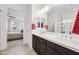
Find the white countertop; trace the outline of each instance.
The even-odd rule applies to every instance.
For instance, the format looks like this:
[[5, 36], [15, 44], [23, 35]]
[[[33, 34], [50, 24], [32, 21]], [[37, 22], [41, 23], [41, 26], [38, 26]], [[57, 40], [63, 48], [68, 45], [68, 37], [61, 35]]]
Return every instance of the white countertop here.
[[[33, 34], [40, 37], [46, 39], [44, 40], [49, 40], [47, 41], [53, 42], [64, 47], [65, 47], [74, 51], [79, 52], [79, 41], [78, 40], [76, 41], [72, 39], [71, 40], [69, 36], [70, 36], [71, 35], [65, 35], [65, 33], [63, 37], [63, 34], [56, 33], [50, 32], [41, 33], [39, 32], [34, 32], [31, 34]], [[65, 38], [65, 36], [68, 36], [68, 37]]]

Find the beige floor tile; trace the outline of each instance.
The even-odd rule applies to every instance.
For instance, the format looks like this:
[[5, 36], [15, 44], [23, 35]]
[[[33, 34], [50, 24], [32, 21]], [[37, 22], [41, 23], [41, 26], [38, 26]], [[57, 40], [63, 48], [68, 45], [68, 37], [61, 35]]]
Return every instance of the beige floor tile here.
[[28, 44], [23, 44], [22, 40], [15, 40], [13, 41], [9, 41], [8, 44], [8, 48], [5, 50], [1, 52], [0, 51], [0, 55], [36, 55], [35, 51], [29, 48]]

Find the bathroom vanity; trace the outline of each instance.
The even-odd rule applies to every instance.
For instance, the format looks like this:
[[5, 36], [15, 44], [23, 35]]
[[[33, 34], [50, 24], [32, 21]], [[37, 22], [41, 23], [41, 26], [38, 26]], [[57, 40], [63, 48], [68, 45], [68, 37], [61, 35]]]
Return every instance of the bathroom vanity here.
[[[33, 47], [34, 51], [35, 50], [38, 55], [79, 55], [79, 42], [78, 42], [71, 40], [67, 39], [69, 40], [58, 37], [60, 36], [55, 36], [55, 34], [51, 33], [40, 33], [36, 32], [35, 34], [35, 32], [32, 34], [33, 38], [33, 42], [32, 40], [33, 44], [32, 43]], [[56, 35], [57, 35], [57, 34], [56, 33]]]

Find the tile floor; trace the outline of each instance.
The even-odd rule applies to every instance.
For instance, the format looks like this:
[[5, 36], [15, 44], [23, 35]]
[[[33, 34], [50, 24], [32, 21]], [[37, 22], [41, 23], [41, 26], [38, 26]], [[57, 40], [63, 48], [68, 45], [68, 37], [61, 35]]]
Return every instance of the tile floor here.
[[16, 40], [12, 41], [8, 41], [8, 48], [5, 50], [0, 52], [0, 55], [36, 55], [35, 51], [29, 48], [28, 44], [25, 44], [25, 46], [22, 42], [22, 40]]

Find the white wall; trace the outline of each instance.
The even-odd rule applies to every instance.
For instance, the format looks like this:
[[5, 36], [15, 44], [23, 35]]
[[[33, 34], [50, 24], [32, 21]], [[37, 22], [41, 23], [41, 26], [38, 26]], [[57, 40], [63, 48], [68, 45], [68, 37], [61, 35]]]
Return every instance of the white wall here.
[[36, 14], [37, 16], [37, 13], [47, 4], [32, 4], [32, 16], [33, 18]]
[[0, 10], [1, 8], [2, 12], [0, 12], [1, 17], [0, 18], [0, 50], [3, 50], [7, 48], [7, 6], [5, 5], [0, 5]]
[[22, 43], [27, 44], [31, 47], [29, 48], [32, 48], [32, 32], [31, 27], [32, 15], [32, 5], [28, 4], [30, 5], [26, 5], [25, 9], [26, 9], [24, 13], [24, 33], [23, 38], [24, 36], [23, 41], [24, 42]]

